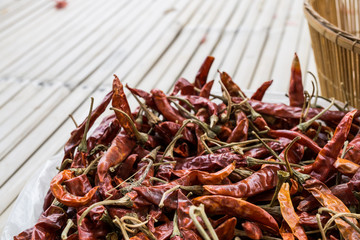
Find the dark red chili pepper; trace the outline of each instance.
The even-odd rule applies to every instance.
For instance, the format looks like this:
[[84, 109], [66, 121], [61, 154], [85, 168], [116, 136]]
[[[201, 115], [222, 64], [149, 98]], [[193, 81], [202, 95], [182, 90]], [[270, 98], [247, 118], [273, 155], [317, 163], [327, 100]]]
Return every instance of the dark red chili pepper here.
[[[170, 143], [172, 139], [176, 134], [180, 128], [182, 126], [181, 125], [174, 122], [169, 121], [165, 121], [155, 126], [155, 130], [160, 136], [160, 137], [164, 138], [167, 143]], [[189, 128], [185, 127], [181, 134], [184, 136], [181, 139], [185, 140], [192, 144], [195, 144], [196, 142], [195, 138], [193, 134]]]
[[93, 132], [89, 138], [88, 137], [87, 143], [88, 155], [94, 147], [100, 144], [107, 146], [108, 146], [118, 133], [120, 129], [120, 126], [118, 121], [117, 120], [115, 115], [110, 115], [106, 117], [105, 117], [99, 125]]
[[136, 143], [133, 139], [126, 135], [118, 134], [115, 138], [112, 143], [110, 147], [100, 160], [97, 169], [97, 174], [100, 182], [102, 182], [104, 178], [110, 167], [112, 167], [120, 163], [125, 160], [128, 155], [130, 154], [134, 147], [135, 147]]
[[145, 100], [145, 104], [149, 107], [157, 111], [157, 108], [153, 98], [151, 94], [143, 90], [140, 89], [130, 88], [127, 84], [126, 87], [131, 93], [140, 97], [144, 99]]
[[90, 202], [90, 201], [96, 192], [98, 188], [98, 186], [93, 188], [87, 193], [83, 196], [78, 196], [71, 194], [66, 190], [65, 190], [61, 184], [65, 181], [74, 178], [74, 175], [72, 171], [68, 170], [63, 170], [63, 171], [56, 175], [52, 180], [50, 184], [50, 188], [55, 198], [61, 203], [67, 206], [74, 207], [80, 207], [85, 205]]
[[210, 56], [208, 56], [203, 63], [198, 71], [198, 72], [195, 78], [194, 86], [198, 88], [198, 89], [202, 89], [203, 87], [206, 83], [209, 71], [214, 60], [214, 57]]
[[247, 140], [248, 128], [248, 120], [246, 119], [242, 119], [233, 130], [231, 133], [231, 135], [227, 138], [227, 142], [229, 143], [234, 142], [238, 142]]
[[278, 225], [275, 219], [267, 212], [261, 208], [253, 204], [241, 199], [227, 196], [215, 195], [210, 196], [201, 196], [192, 200], [195, 205], [204, 204], [206, 213], [210, 215], [222, 215], [224, 214], [257, 222], [264, 225], [268, 227], [268, 229], [278, 233], [279, 229]]
[[305, 135], [299, 132], [294, 131], [290, 130], [283, 129], [279, 130], [274, 130], [272, 129], [267, 132], [267, 134], [271, 137], [276, 137], [274, 138], [282, 137], [287, 138], [291, 140], [297, 137], [301, 137], [300, 138], [298, 141], [298, 143], [303, 145], [309, 148], [315, 152], [315, 153], [319, 153], [321, 150], [321, 148], [311, 139]]
[[[64, 146], [64, 155], [63, 159], [72, 158], [74, 153], [75, 148], [79, 145], [83, 137], [84, 132], [85, 130], [85, 126], [87, 121], [87, 117], [76, 129], [71, 132], [71, 136]], [[95, 121], [105, 110], [111, 100], [113, 95], [113, 91], [110, 91], [105, 97], [101, 103], [97, 108], [92, 111], [89, 123], [89, 128], [92, 126]]]
[[202, 240], [202, 239], [195, 231], [189, 230], [185, 228], [180, 228], [180, 231], [182, 235], [184, 240], [187, 239], [198, 240]]
[[207, 98], [207, 100], [210, 96], [210, 94], [214, 81], [215, 80], [210, 80], [212, 81], [207, 82], [202, 88], [199, 94], [200, 97]]
[[181, 91], [181, 95], [194, 95], [195, 93], [194, 89], [194, 85], [184, 78], [179, 78], [176, 82], [174, 86], [174, 88], [173, 92], [169, 95], [173, 96], [177, 94]]
[[305, 101], [303, 88], [301, 71], [300, 64], [297, 54], [295, 53], [291, 68], [291, 74], [289, 90], [288, 96], [289, 95], [290, 106], [301, 107], [303, 107], [304, 101]]
[[258, 240], [262, 239], [263, 236], [262, 231], [256, 223], [248, 221], [244, 221], [246, 222], [242, 223], [242, 226], [247, 236], [251, 239]]
[[217, 104], [213, 102], [206, 98], [201, 97], [199, 96], [190, 95], [186, 96], [186, 98], [197, 110], [203, 107], [208, 109], [209, 113], [209, 114], [211, 117], [213, 116], [217, 117]]
[[236, 225], [237, 223], [237, 219], [234, 217], [227, 220], [216, 228], [215, 231], [219, 239], [226, 240], [230, 240], [234, 238], [234, 234]]
[[[103, 238], [110, 232], [110, 228], [104, 223], [106, 222], [101, 221], [100, 218], [104, 213], [104, 209], [106, 209], [102, 206], [100, 206], [95, 209], [92, 209], [93, 215], [89, 214], [88, 217], [84, 218], [80, 226], [77, 226], [78, 234], [80, 239], [97, 240], [95, 239]], [[77, 213], [77, 219], [78, 221], [80, 217], [85, 208]]]
[[[319, 227], [317, 222], [316, 215], [313, 215], [306, 212], [301, 212], [299, 215], [299, 221], [301, 225], [305, 227], [309, 227], [314, 229], [318, 229], [318, 227]], [[320, 220], [323, 226], [324, 226], [329, 219], [331, 217], [328, 215], [320, 215]]]
[[171, 106], [166, 96], [162, 91], [157, 89], [152, 89], [151, 92], [156, 105], [159, 111], [167, 120], [182, 124], [182, 122], [186, 119], [182, 116], [181, 116], [179, 112]]
[[252, 99], [256, 100], [261, 101], [267, 90], [271, 85], [273, 81], [274, 80], [268, 80], [270, 81], [265, 81], [256, 91], [252, 96], [251, 99]]

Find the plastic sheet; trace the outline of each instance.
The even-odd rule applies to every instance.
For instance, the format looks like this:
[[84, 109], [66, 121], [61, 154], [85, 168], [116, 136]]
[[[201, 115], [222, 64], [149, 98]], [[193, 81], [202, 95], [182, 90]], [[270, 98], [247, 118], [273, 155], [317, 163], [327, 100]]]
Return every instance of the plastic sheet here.
[[63, 154], [57, 154], [45, 163], [44, 167], [41, 170], [40, 168], [38, 173], [34, 174], [33, 178], [29, 180], [19, 195], [12, 209], [9, 217], [4, 228], [1, 236], [1, 240], [7, 240], [11, 239], [23, 231], [35, 225], [38, 219], [42, 212], [42, 208], [45, 196], [49, 188], [51, 179], [56, 175], [58, 171], [56, 168], [61, 162]]

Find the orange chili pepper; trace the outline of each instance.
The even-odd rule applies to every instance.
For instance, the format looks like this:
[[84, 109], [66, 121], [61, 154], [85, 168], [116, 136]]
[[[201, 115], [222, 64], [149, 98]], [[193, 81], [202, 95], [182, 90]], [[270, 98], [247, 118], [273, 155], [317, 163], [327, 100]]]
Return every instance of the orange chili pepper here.
[[360, 167], [360, 165], [357, 164], [353, 162], [346, 159], [341, 158], [337, 158], [337, 159], [333, 165], [338, 171], [347, 176], [352, 177]]
[[[322, 206], [334, 211], [341, 213], [350, 213], [349, 209], [346, 206], [341, 200], [334, 196], [328, 187], [323, 183], [314, 178], [311, 178], [305, 182], [304, 188], [314, 196], [319, 202]], [[344, 239], [360, 239], [360, 234], [347, 223], [343, 219], [337, 218], [335, 222]], [[357, 220], [352, 218], [346, 218], [350, 221], [356, 225], [358, 224]]]
[[61, 183], [74, 177], [75, 177], [73, 172], [69, 170], [63, 170], [63, 171], [56, 175], [52, 180], [50, 184], [50, 189], [56, 199], [61, 203], [67, 206], [72, 207], [80, 207], [85, 205], [90, 202], [90, 201], [96, 192], [98, 188], [98, 186], [97, 186], [93, 188], [87, 193], [83, 196], [76, 196], [72, 194], [71, 194], [67, 191], [65, 189], [61, 184]]
[[280, 206], [281, 212], [284, 219], [286, 221], [294, 235], [300, 240], [304, 239], [308, 239], [305, 232], [301, 225], [300, 226], [299, 218], [295, 211], [291, 200], [289, 183], [284, 183], [281, 188], [278, 194], [278, 199]]

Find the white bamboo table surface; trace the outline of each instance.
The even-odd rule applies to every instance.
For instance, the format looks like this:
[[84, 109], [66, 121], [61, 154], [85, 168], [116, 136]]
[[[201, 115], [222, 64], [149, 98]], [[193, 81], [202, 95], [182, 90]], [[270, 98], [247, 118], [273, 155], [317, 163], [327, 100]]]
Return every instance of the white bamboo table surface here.
[[315, 65], [311, 47], [307, 24], [302, 11], [302, 0], [120, 0], [95, 1], [81, 0], [68, 0], [69, 4], [66, 8], [57, 10], [53, 0], [1, 0], [0, 5], [0, 184], [0, 233], [10, 213], [12, 205], [27, 180], [33, 176], [46, 160], [60, 151], [75, 126], [68, 116], [72, 114], [77, 121], [81, 122], [86, 116], [91, 95], [95, 98], [95, 105], [110, 90], [114, 73], [131, 86], [149, 90], [156, 87], [166, 91], [170, 90], [175, 80], [181, 76], [193, 81], [195, 75], [206, 55], [213, 55], [216, 59], [208, 77], [218, 79], [217, 69], [228, 72], [243, 89], [256, 89], [263, 81], [274, 79], [274, 83], [269, 90], [273, 92], [285, 92], [288, 87], [290, 67], [294, 52], [298, 53], [302, 67], [305, 88], [311, 90], [310, 75], [305, 73], [309, 70], [315, 73]]

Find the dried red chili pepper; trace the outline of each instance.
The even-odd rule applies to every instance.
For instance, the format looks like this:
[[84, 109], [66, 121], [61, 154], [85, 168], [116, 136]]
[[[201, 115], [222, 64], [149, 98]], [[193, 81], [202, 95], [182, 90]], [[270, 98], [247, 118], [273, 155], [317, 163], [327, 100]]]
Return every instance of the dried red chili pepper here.
[[290, 106], [303, 107], [304, 101], [305, 101], [303, 88], [301, 72], [300, 63], [297, 54], [295, 53], [291, 68], [291, 74], [289, 90], [289, 96]]
[[219, 239], [226, 240], [230, 240], [234, 238], [235, 227], [237, 223], [237, 219], [235, 217], [227, 220], [216, 228], [215, 231]]
[[298, 215], [296, 214], [291, 200], [290, 193], [290, 187], [288, 183], [284, 183], [281, 188], [278, 194], [278, 199], [283, 218], [286, 221], [290, 228], [293, 234], [299, 239], [307, 239], [306, 233], [305, 232], [303, 228], [300, 224]]
[[78, 207], [83, 206], [88, 203], [89, 203], [92, 198], [96, 192], [98, 188], [97, 186], [93, 188], [87, 193], [83, 196], [76, 196], [71, 194], [63, 188], [62, 183], [67, 180], [74, 178], [74, 175], [72, 171], [68, 170], [63, 170], [63, 171], [56, 175], [52, 180], [50, 184], [50, 188], [55, 198], [61, 203], [67, 206], [74, 207]]
[[154, 101], [159, 111], [167, 120], [182, 124], [182, 122], [186, 119], [182, 116], [181, 116], [179, 112], [171, 106], [166, 96], [162, 91], [157, 89], [152, 89], [151, 92], [153, 96]]
[[214, 81], [215, 80], [210, 80], [212, 81], [207, 82], [202, 88], [199, 94], [200, 97], [207, 98], [207, 100], [210, 96], [210, 94]]
[[210, 56], [208, 56], [203, 63], [198, 71], [198, 72], [195, 78], [194, 85], [196, 87], [201, 90], [206, 83], [209, 71], [214, 60], [214, 57]]
[[315, 177], [321, 181], [325, 181], [329, 176], [329, 175], [335, 171], [333, 165], [337, 158], [341, 150], [349, 132], [353, 118], [357, 111], [358, 110], [353, 110], [345, 115], [337, 127], [335, 131], [334, 135], [330, 141], [325, 145], [319, 153], [315, 160], [315, 161], [312, 165], [312, 169], [311, 176]]
[[267, 212], [261, 208], [253, 204], [241, 199], [227, 196], [215, 195], [210, 196], [201, 196], [196, 198], [192, 200], [195, 205], [204, 204], [206, 213], [212, 215], [220, 215], [225, 214], [236, 217], [243, 218], [262, 224], [268, 227], [268, 229], [276, 233], [279, 231], [278, 225], [274, 218]]
[[270, 81], [265, 81], [256, 91], [251, 97], [251, 99], [252, 99], [256, 100], [261, 101], [267, 90], [271, 85], [273, 81], [274, 80], [268, 80]]
[[357, 164], [351, 161], [345, 159], [339, 158], [337, 158], [333, 165], [338, 171], [347, 176], [352, 177], [357, 171], [360, 167], [360, 165]]
[[233, 82], [232, 78], [225, 72], [220, 72], [220, 78], [222, 83], [223, 83], [230, 95], [231, 96], [236, 96], [234, 97], [240, 96], [239, 92], [241, 92], [246, 98], [246, 96], [240, 88], [235, 82]]
[[242, 226], [247, 236], [251, 239], [258, 240], [262, 239], [263, 235], [261, 230], [257, 224], [249, 221], [244, 221], [246, 222], [242, 223]]
[[[71, 136], [64, 146], [64, 155], [63, 159], [72, 158], [74, 153], [75, 148], [79, 145], [83, 137], [84, 132], [85, 130], [85, 126], [87, 121], [87, 117], [75, 130], [71, 132]], [[105, 110], [107, 106], [111, 100], [113, 95], [113, 91], [110, 91], [105, 97], [101, 103], [97, 108], [92, 111], [89, 123], [89, 128], [92, 126], [95, 121]]]
[[177, 94], [181, 91], [181, 95], [193, 95], [195, 94], [194, 85], [184, 78], [180, 78], [175, 82], [174, 89], [170, 95], [171, 96], [173, 96]]
[[[331, 210], [341, 213], [350, 213], [349, 209], [347, 208], [345, 204], [333, 195], [328, 187], [324, 184], [318, 180], [311, 178], [305, 182], [304, 188], [309, 192], [319, 201], [321, 205]], [[335, 221], [338, 228], [342, 235], [346, 239], [360, 239], [360, 234], [347, 223], [343, 220], [338, 217]], [[356, 225], [358, 224], [357, 220], [352, 218], [348, 218], [349, 221]]]
[[355, 163], [360, 163], [360, 132], [358, 132], [358, 133], [353, 140], [352, 139], [348, 145], [349, 150], [347, 152], [344, 157], [344, 158], [352, 161]]

